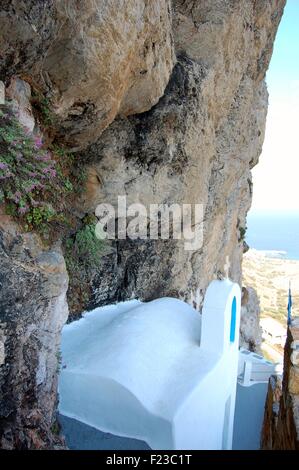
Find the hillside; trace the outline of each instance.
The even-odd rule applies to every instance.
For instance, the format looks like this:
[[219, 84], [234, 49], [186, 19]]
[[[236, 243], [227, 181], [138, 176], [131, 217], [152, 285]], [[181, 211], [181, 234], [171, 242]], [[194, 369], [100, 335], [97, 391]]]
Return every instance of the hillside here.
[[255, 288], [258, 294], [260, 300], [261, 312], [262, 317], [270, 316], [277, 320], [285, 326], [286, 325], [289, 281], [291, 281], [292, 296], [293, 304], [293, 315], [299, 315], [299, 261], [276, 258], [271, 257], [262, 252], [251, 249], [244, 255], [243, 262], [243, 285]]

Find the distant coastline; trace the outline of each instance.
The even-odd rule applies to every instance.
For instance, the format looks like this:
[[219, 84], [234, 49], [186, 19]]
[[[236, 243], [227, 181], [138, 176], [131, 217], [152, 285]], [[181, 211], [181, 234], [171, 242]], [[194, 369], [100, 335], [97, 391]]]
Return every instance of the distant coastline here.
[[299, 260], [299, 212], [250, 211], [248, 215], [247, 222], [246, 241], [251, 248], [260, 251], [266, 256], [272, 258]]
[[253, 248], [252, 251], [255, 251], [259, 253], [268, 258], [287, 259], [288, 259], [287, 256], [288, 253], [286, 251], [270, 250], [257, 250]]
[[270, 256], [259, 250], [251, 249], [244, 255], [243, 262], [243, 285], [247, 287], [252, 287], [256, 289], [260, 300], [261, 314], [266, 317], [270, 316], [279, 321], [284, 327], [286, 324], [289, 280], [291, 282], [293, 302], [293, 315], [299, 315], [299, 260], [292, 260], [275, 256]]

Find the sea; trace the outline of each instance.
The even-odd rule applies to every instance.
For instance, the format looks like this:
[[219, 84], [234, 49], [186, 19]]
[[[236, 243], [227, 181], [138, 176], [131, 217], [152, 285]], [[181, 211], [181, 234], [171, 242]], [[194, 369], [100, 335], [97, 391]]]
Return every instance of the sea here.
[[252, 211], [248, 212], [247, 221], [246, 241], [250, 247], [263, 252], [268, 256], [288, 259], [299, 260], [299, 212], [263, 211]]

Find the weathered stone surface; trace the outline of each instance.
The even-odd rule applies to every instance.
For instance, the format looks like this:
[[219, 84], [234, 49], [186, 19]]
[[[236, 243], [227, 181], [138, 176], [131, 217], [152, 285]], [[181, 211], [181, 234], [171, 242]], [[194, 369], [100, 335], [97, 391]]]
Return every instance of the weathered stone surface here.
[[57, 353], [60, 340], [60, 331], [67, 318], [68, 310], [66, 302], [67, 276], [64, 260], [58, 247], [47, 249], [42, 246], [37, 236], [30, 234], [20, 234], [18, 227], [7, 216], [0, 214], [0, 256], [1, 260], [0, 283], [0, 313], [1, 317], [0, 340], [0, 391], [0, 448], [13, 449], [54, 447], [55, 440], [49, 431], [53, 419], [53, 410], [56, 400], [58, 358]]
[[[139, 202], [147, 206], [151, 203], [198, 203], [204, 205], [204, 245], [194, 252], [186, 252], [181, 242], [153, 241], [142, 242], [118, 241], [114, 243], [114, 253], [104, 259], [102, 267], [94, 277], [94, 304], [136, 296], [145, 299], [160, 295], [174, 295], [193, 303], [199, 308], [206, 288], [211, 279], [223, 276], [227, 257], [230, 265], [229, 275], [234, 281], [241, 282], [241, 262], [246, 214], [250, 206], [252, 186], [250, 169], [257, 163], [263, 142], [267, 104], [267, 91], [261, 76], [247, 71], [257, 67], [255, 55], [247, 54], [240, 75], [233, 75], [225, 103], [215, 100], [215, 96], [223, 95], [223, 84], [213, 79], [219, 66], [219, 54], [224, 57], [226, 53], [225, 37], [229, 34], [216, 26], [217, 52], [213, 62], [207, 62], [199, 53], [190, 59], [180, 47], [178, 61], [162, 99], [148, 112], [125, 119], [118, 119], [102, 134], [101, 138], [80, 156], [88, 162], [89, 180], [87, 184], [88, 190], [80, 205], [85, 212], [92, 211], [100, 201], [116, 204], [117, 195], [126, 195], [128, 203]], [[255, 13], [252, 2], [245, 2], [243, 15], [251, 15], [253, 22]], [[284, 2], [274, 2], [271, 11], [263, 12], [270, 15], [275, 11], [279, 11]], [[255, 48], [254, 36], [249, 35], [249, 48]], [[228, 9], [227, 20], [234, 24], [236, 19], [229, 16], [233, 10]], [[181, 33], [177, 30], [177, 42]], [[213, 7], [211, 3], [209, 10], [211, 14]], [[216, 47], [212, 41], [210, 48]], [[200, 21], [205, 24], [205, 17]], [[213, 11], [217, 13], [217, 5]], [[217, 117], [220, 112], [221, 120]]]
[[259, 300], [256, 291], [252, 288], [248, 288], [242, 287], [242, 304], [241, 311], [240, 334], [240, 346], [250, 350], [260, 353], [261, 351], [262, 333], [261, 328], [259, 323], [260, 319], [260, 309]]
[[1, 326], [0, 324], [0, 367], [5, 361], [5, 342], [6, 338], [3, 333]]
[[2, 0], [0, 14], [0, 79], [7, 81], [12, 75], [19, 74], [30, 76], [34, 67], [38, 72], [41, 68], [41, 64], [48, 49], [59, 29], [59, 25], [56, 10], [56, 0], [43, 0], [39, 1], [31, 0]]
[[31, 89], [29, 84], [15, 76], [11, 81], [5, 92], [6, 96], [6, 99], [10, 100], [10, 102], [14, 110], [16, 117], [20, 123], [29, 133], [33, 132], [35, 125], [35, 121], [30, 100], [31, 100]]
[[263, 78], [265, 69], [267, 69], [271, 55], [275, 32], [285, 1], [271, 3], [260, 0], [256, 2], [248, 2], [248, 0], [229, 0], [221, 1], [209, 0], [201, 2], [193, 1], [175, 0], [174, 5], [176, 13], [174, 23], [176, 49], [181, 53], [187, 53], [189, 57], [206, 65], [210, 71], [210, 79], [214, 81], [215, 87], [214, 99], [210, 101], [210, 111], [214, 117], [216, 124], [222, 120], [225, 115], [224, 109], [229, 109], [235, 93], [245, 73], [257, 81]]
[[1, 80], [0, 82], [0, 105], [5, 103], [5, 86], [3, 82]]
[[280, 379], [276, 376], [271, 376], [269, 380], [267, 396], [265, 407], [264, 419], [263, 424], [261, 435], [261, 448], [265, 450], [271, 450], [273, 446], [274, 442], [275, 435], [275, 431], [277, 424], [279, 409], [279, 404], [281, 396], [281, 391], [282, 385]]
[[293, 365], [298, 366], [299, 366], [299, 347], [298, 349], [292, 352], [291, 357], [291, 361]]
[[299, 368], [294, 366], [295, 367], [291, 367], [289, 377], [289, 392], [296, 395], [299, 395]]
[[299, 319], [297, 317], [295, 322], [288, 330], [284, 354], [284, 372], [282, 385], [280, 385], [280, 396], [274, 396], [271, 384], [276, 381], [274, 377], [270, 380], [266, 403], [261, 443], [262, 449], [275, 450], [299, 450], [299, 379], [298, 368], [292, 364], [291, 357], [293, 351], [292, 347], [299, 333], [298, 323]]
[[48, 95], [52, 104], [51, 108], [56, 117], [60, 135], [73, 147], [80, 147], [96, 138], [104, 128], [108, 126], [119, 113], [125, 115], [143, 112], [151, 108], [162, 96], [174, 63], [174, 56], [172, 44], [171, 13], [170, 0], [89, 0], [84, 2], [76, 0], [63, 1], [59, 0], [36, 2], [32, 0], [28, 2], [4, 2], [1, 14], [0, 50], [2, 51], [2, 70], [12, 63], [17, 71], [25, 74]]

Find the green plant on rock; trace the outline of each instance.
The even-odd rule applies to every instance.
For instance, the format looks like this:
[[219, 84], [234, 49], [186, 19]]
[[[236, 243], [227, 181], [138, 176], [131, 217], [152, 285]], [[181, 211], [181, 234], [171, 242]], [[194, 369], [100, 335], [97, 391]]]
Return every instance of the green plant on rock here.
[[32, 94], [32, 104], [39, 114], [43, 125], [50, 127], [54, 125], [56, 121], [56, 117], [55, 115], [51, 110], [50, 100], [46, 97], [40, 92], [36, 90], [34, 90]]
[[247, 232], [247, 227], [244, 227], [240, 226], [239, 229], [239, 237], [238, 241], [240, 242], [244, 240], [245, 240], [246, 230]]
[[72, 174], [72, 167], [74, 163], [74, 156], [63, 148], [56, 145], [49, 150], [44, 150], [41, 136], [33, 136], [20, 125], [9, 105], [4, 105], [0, 110], [0, 202], [5, 204], [6, 213], [21, 220], [26, 230], [37, 230], [43, 235], [48, 235], [50, 225], [57, 227], [57, 224], [69, 226], [70, 213], [68, 208], [71, 204], [68, 198], [74, 191], [74, 185], [76, 181]]
[[51, 152], [55, 155], [57, 163], [56, 170], [58, 176], [62, 182], [63, 190], [67, 192], [72, 192], [74, 188], [69, 176], [71, 172], [71, 169], [74, 163], [74, 155], [71, 153], [66, 151], [66, 149], [56, 144], [51, 146]]
[[60, 434], [60, 426], [57, 420], [55, 420], [51, 427], [51, 431], [55, 436], [59, 436]]
[[56, 166], [57, 173], [63, 183], [64, 189], [67, 192], [74, 192], [78, 196], [84, 191], [87, 178], [86, 165], [82, 164], [82, 161], [77, 157], [76, 159], [74, 154], [64, 147], [60, 146], [56, 143], [51, 145], [51, 150], [55, 156], [57, 161], [57, 168]]
[[43, 229], [45, 229], [47, 225], [48, 224], [52, 221], [53, 221], [56, 216], [57, 215], [55, 210], [49, 205], [44, 205], [40, 207], [35, 207], [31, 208], [26, 216], [25, 215], [26, 224], [25, 228], [29, 229], [31, 227], [39, 227]]
[[87, 269], [92, 268], [96, 268], [99, 264], [103, 251], [105, 245], [103, 240], [98, 239], [95, 233], [95, 222], [85, 224], [80, 230], [79, 229], [73, 237], [67, 239], [65, 243], [66, 259], [67, 266], [70, 272], [73, 273], [84, 267]]
[[60, 350], [59, 349], [56, 353], [57, 366], [56, 369], [57, 374], [59, 374], [61, 369], [62, 363], [62, 354]]
[[69, 292], [72, 294], [68, 296], [68, 302], [71, 310], [81, 311], [86, 308], [92, 294], [91, 289], [90, 280], [93, 275], [93, 271], [97, 269], [101, 263], [102, 257], [107, 248], [105, 240], [97, 238], [95, 231], [97, 219], [92, 215], [87, 215], [82, 221], [83, 225], [74, 235], [66, 239], [64, 243], [64, 252], [67, 268], [69, 275]]
[[0, 119], [0, 163], [1, 201], [7, 203], [9, 212], [21, 216], [28, 216], [30, 212], [32, 220], [38, 224], [40, 220], [50, 218], [49, 207], [43, 206], [44, 194], [52, 192], [57, 190], [56, 163], [49, 152], [42, 150], [42, 142], [40, 137], [32, 137], [27, 133], [14, 116], [12, 111], [7, 105], [4, 110], [1, 110]]

